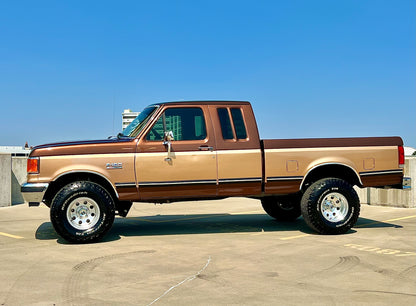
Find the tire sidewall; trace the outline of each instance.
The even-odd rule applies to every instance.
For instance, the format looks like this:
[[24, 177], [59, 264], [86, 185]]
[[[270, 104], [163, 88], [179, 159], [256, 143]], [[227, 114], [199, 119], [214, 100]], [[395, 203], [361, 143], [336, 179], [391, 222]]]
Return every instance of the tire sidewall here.
[[[322, 234], [338, 234], [345, 233], [354, 226], [358, 219], [360, 211], [360, 202], [357, 194], [351, 185], [345, 181], [337, 178], [329, 178], [318, 181], [310, 186], [303, 196], [301, 206], [303, 215], [305, 220], [310, 227]], [[335, 192], [341, 194], [346, 198], [348, 204], [346, 216], [338, 222], [331, 222], [324, 217], [321, 211], [321, 203], [327, 195]]]
[[[114, 204], [111, 197], [106, 190], [99, 185], [91, 182], [76, 182], [65, 186], [60, 190], [52, 201], [51, 210], [51, 220], [55, 229], [63, 238], [72, 242], [89, 242], [94, 241], [102, 237], [110, 228], [114, 220]], [[96, 202], [100, 210], [100, 215], [96, 224], [90, 228], [83, 230], [73, 227], [67, 219], [67, 211], [71, 202], [80, 197], [85, 197], [90, 198]]]

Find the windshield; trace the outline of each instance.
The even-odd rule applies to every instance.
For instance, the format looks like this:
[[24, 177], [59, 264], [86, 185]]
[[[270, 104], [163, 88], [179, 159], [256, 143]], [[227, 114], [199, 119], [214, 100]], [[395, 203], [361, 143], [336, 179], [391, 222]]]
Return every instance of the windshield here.
[[124, 130], [121, 134], [124, 136], [129, 137], [136, 137], [142, 129], [143, 129], [147, 122], [158, 107], [158, 106], [154, 105], [146, 107]]

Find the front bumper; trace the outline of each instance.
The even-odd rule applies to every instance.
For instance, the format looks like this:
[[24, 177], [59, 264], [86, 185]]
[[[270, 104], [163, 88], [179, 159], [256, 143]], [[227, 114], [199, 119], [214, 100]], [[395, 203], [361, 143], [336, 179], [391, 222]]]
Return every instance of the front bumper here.
[[49, 185], [48, 183], [24, 183], [21, 187], [21, 191], [24, 199], [27, 203], [28, 201], [29, 206], [34, 206], [39, 205], [40, 202], [42, 202], [45, 193]]

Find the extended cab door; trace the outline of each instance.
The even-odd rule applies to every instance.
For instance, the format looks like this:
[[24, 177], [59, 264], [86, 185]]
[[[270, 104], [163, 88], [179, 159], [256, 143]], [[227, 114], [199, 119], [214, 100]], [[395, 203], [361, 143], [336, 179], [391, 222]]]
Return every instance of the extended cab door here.
[[[160, 200], [212, 197], [217, 195], [217, 166], [214, 136], [212, 132], [212, 125], [209, 119], [208, 106], [204, 105], [197, 106], [189, 105], [165, 104], [154, 122], [139, 140], [135, 164], [140, 200]], [[165, 138], [166, 133], [170, 134], [169, 141]]]
[[253, 112], [250, 103], [246, 102], [226, 103], [209, 106], [210, 113], [215, 130], [218, 168], [218, 196], [238, 196], [259, 195], [262, 191], [262, 154], [257, 126]]

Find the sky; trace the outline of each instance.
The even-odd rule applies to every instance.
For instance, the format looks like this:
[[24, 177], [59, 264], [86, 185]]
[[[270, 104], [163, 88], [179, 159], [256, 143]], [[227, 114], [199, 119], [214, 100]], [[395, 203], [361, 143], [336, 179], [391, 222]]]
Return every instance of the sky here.
[[167, 101], [198, 100], [239, 100], [252, 102], [261, 138], [268, 139], [339, 137], [402, 136], [406, 146], [416, 147], [416, 7], [414, 0], [371, 1], [359, 0], [308, 0], [264, 1], [260, 0], [160, 1], [5, 1], [0, 2], [0, 146], [23, 146], [27, 140], [31, 146], [58, 141], [106, 138], [121, 131], [121, 115], [124, 109], [139, 111], [149, 104]]

